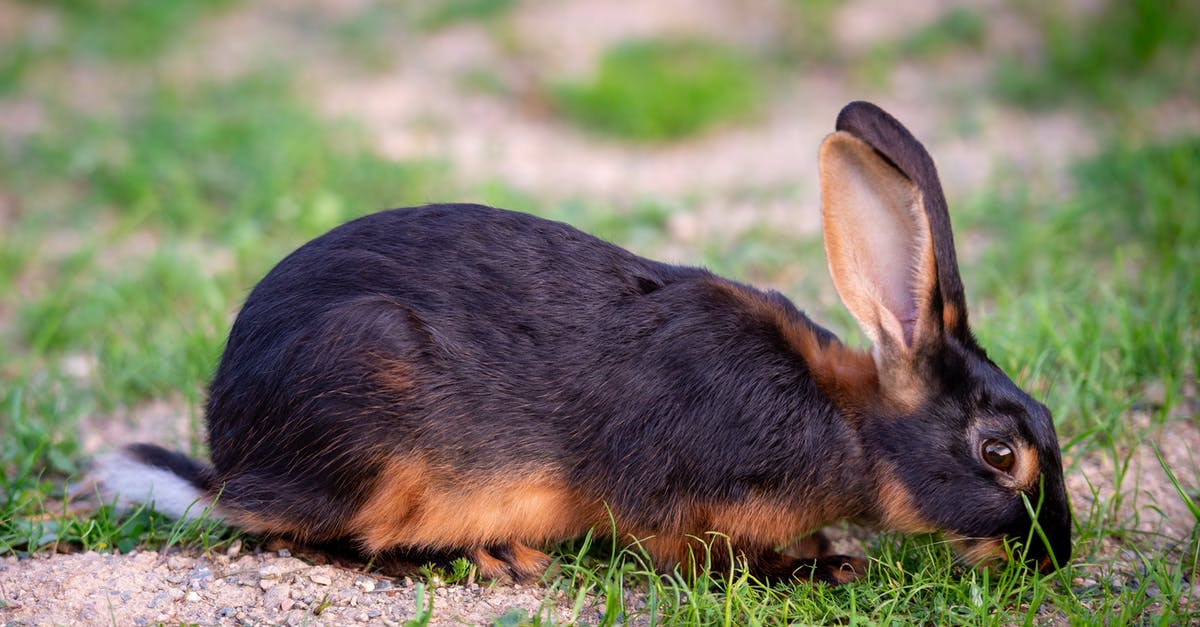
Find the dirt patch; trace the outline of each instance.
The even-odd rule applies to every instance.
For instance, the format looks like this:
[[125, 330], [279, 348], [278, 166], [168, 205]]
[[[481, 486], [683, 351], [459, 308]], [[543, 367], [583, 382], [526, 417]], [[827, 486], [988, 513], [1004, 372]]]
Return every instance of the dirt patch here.
[[[1178, 549], [1198, 523], [1164, 469], [1164, 464], [1171, 470], [1182, 489], [1193, 497], [1200, 492], [1200, 430], [1194, 414], [1190, 417], [1176, 419], [1149, 430], [1140, 444], [1132, 452], [1120, 451], [1115, 462], [1112, 455], [1096, 452], [1078, 461], [1077, 471], [1067, 475], [1066, 481], [1076, 515], [1084, 515], [1098, 503], [1116, 505], [1113, 522], [1116, 526], [1139, 534], [1148, 545], [1161, 549]], [[1146, 421], [1145, 416], [1134, 415], [1133, 420]], [[1155, 451], [1163, 457], [1161, 464]], [[1115, 479], [1120, 475], [1119, 485]]]
[[[89, 553], [32, 557], [19, 560], [12, 556], [0, 560], [0, 620], [10, 624], [48, 624], [69, 625], [179, 623], [209, 625], [274, 624], [401, 624], [428, 609], [429, 596], [418, 599], [418, 587], [410, 578], [394, 581], [327, 565], [313, 565], [284, 552], [241, 556], [235, 552], [205, 556], [165, 555], [150, 551], [121, 555]], [[573, 614], [571, 599], [549, 598], [547, 591], [537, 587], [471, 585], [433, 586], [432, 624], [485, 624], [502, 615], [539, 616], [559, 624], [577, 620], [593, 624], [600, 620], [599, 610], [586, 606], [581, 615]]]

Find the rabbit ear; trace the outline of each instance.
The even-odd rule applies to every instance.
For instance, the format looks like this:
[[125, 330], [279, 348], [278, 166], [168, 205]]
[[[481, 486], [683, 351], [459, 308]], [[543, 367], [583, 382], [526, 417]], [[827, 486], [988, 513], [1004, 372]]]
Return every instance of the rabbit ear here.
[[897, 120], [874, 104], [860, 101], [848, 104], [839, 114], [836, 124], [837, 131], [849, 133], [866, 143], [915, 185], [920, 193], [924, 217], [928, 223], [936, 269], [937, 292], [940, 297], [940, 314], [944, 330], [967, 346], [976, 346], [968, 325], [965, 296], [958, 268], [952, 230], [946, 202], [934, 162], [921, 143]]
[[885, 160], [871, 145], [842, 130], [826, 138], [820, 149], [820, 176], [825, 247], [831, 272], [840, 297], [877, 348], [886, 364], [911, 364], [923, 348], [940, 344], [942, 325], [937, 287], [937, 272], [932, 235], [921, 192], [915, 183]]

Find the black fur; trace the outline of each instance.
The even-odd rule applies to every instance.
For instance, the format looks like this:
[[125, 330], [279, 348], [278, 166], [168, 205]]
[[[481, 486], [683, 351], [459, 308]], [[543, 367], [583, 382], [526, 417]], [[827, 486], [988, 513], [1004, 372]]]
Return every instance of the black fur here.
[[126, 447], [132, 458], [150, 467], [164, 469], [187, 481], [201, 491], [212, 491], [214, 487], [210, 469], [202, 464], [181, 453], [167, 450], [155, 445], [142, 443], [137, 443]]
[[[276, 267], [252, 292], [235, 324], [211, 390], [208, 417], [213, 458], [225, 505], [302, 518], [322, 535], [359, 505], [375, 456], [432, 450], [469, 478], [474, 473], [520, 473], [523, 465], [568, 468], [570, 480], [651, 529], [668, 523], [679, 502], [701, 499], [735, 501], [758, 489], [835, 490], [860, 482], [857, 439], [810, 379], [803, 361], [784, 347], [778, 330], [767, 321], [748, 318], [709, 272], [648, 261], [560, 223], [477, 205], [435, 205], [373, 214], [340, 227], [300, 248]], [[381, 389], [370, 376], [379, 356], [392, 356], [417, 365], [411, 393]], [[799, 324], [812, 324], [789, 304], [787, 312]]]
[[[144, 463], [169, 469], [220, 496], [221, 507], [274, 521], [312, 541], [355, 540], [349, 523], [379, 485], [390, 459], [433, 460], [433, 469], [466, 487], [553, 470], [582, 501], [604, 504], [624, 528], [662, 536], [699, 532], [686, 521], [698, 507], [767, 501], [837, 517], [878, 523], [888, 516], [878, 491], [890, 480], [905, 486], [921, 519], [964, 536], [1023, 539], [1032, 524], [1019, 499], [978, 457], [979, 442], [992, 436], [1037, 447], [1045, 491], [1028, 490], [1052, 546], [1031, 546], [1031, 560], [1052, 554], [1062, 564], [1070, 555], [1070, 517], [1050, 414], [996, 368], [970, 334], [945, 203], [932, 161], [906, 129], [872, 104], [852, 103], [839, 117], [837, 127], [867, 142], [922, 189], [933, 234], [939, 288], [930, 305], [940, 321], [943, 303], [958, 310], [957, 322], [914, 363], [928, 392], [918, 408], [900, 411], [882, 399], [874, 376], [828, 382], [810, 350], [832, 355], [848, 350], [776, 292], [761, 292], [700, 270], [647, 260], [560, 223], [480, 205], [448, 204], [386, 211], [349, 222], [304, 245], [279, 263], [253, 290], [237, 318], [210, 390], [207, 414], [213, 469], [145, 444], [133, 450]], [[744, 553], [766, 575], [785, 573], [837, 584], [864, 567], [862, 560], [827, 555], [797, 563], [783, 559], [770, 541], [749, 539]], [[513, 546], [481, 537], [475, 548], [511, 565]], [[874, 374], [869, 356], [854, 357]]]

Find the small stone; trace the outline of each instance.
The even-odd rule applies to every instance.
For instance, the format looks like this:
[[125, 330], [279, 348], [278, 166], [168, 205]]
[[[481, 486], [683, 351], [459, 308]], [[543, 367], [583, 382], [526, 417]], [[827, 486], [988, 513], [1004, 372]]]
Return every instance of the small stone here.
[[296, 603], [296, 601], [290, 598], [282, 600], [280, 604], [280, 609], [285, 612], [288, 611], [294, 607]]
[[230, 558], [233, 558], [238, 556], [242, 548], [242, 544], [241, 540], [234, 540], [226, 550], [225, 555]]
[[283, 573], [283, 568], [279, 565], [273, 563], [262, 568], [258, 572], [260, 578], [267, 579], [279, 579]]
[[176, 601], [182, 599], [185, 595], [184, 590], [177, 588], [172, 588], [167, 591], [168, 598]]
[[332, 584], [332, 580], [329, 576], [319, 573], [314, 574], [310, 574], [309, 578], [312, 582], [321, 585], [328, 586]]
[[180, 569], [188, 567], [188, 560], [187, 560], [181, 556], [176, 555], [171, 557], [167, 560], [167, 564], [169, 568], [174, 569]]
[[185, 599], [188, 602], [195, 602], [200, 600], [200, 596], [196, 591], [191, 591], [186, 594]]
[[272, 579], [259, 579], [258, 585], [263, 591], [268, 590], [276, 586], [279, 581]]
[[406, 576], [403, 580], [403, 583], [405, 587], [411, 587], [415, 584], [414, 583], [411, 577]]
[[375, 583], [373, 580], [366, 578], [361, 578], [355, 581], [355, 586], [361, 589], [365, 592], [371, 592], [375, 590]]
[[368, 618], [372, 619], [377, 618], [382, 614], [379, 610], [372, 609], [367, 612]]
[[359, 612], [355, 618], [360, 622], [367, 622], [371, 619], [367, 612]]
[[292, 556], [291, 552], [287, 549], [280, 549], [277, 553], [279, 557], [290, 557]]
[[287, 584], [278, 584], [270, 588], [263, 596], [263, 605], [268, 609], [282, 608], [285, 603], [289, 603], [288, 607], [283, 609], [289, 609], [292, 602], [290, 598], [290, 586]]

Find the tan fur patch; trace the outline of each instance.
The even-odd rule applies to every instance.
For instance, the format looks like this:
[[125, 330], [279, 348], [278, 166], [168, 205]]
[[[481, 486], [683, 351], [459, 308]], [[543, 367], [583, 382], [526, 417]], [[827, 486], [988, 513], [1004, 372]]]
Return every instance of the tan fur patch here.
[[812, 560], [830, 554], [831, 543], [826, 535], [821, 532], [817, 532], [797, 540], [781, 550], [782, 554], [788, 557], [805, 560]]
[[776, 548], [793, 542], [796, 538], [830, 522], [845, 517], [832, 500], [827, 500], [814, 507], [798, 507], [763, 498], [754, 498], [743, 502], [712, 505], [705, 508], [708, 529], [728, 535], [735, 546], [746, 546]]
[[505, 581], [514, 580], [519, 582], [529, 580], [543, 573], [550, 562], [550, 558], [546, 554], [519, 543], [508, 543], [505, 547], [504, 559], [498, 558], [490, 549], [481, 547], [468, 551], [468, 558], [476, 564], [480, 578]]
[[477, 548], [468, 552], [468, 559], [476, 565], [480, 578], [490, 580], [505, 580], [509, 579], [509, 573], [507, 564], [491, 555], [485, 548]]
[[1013, 470], [1013, 476], [1019, 489], [1024, 490], [1029, 490], [1037, 487], [1040, 475], [1040, 466], [1038, 452], [1035, 447], [1024, 443], [1017, 443], [1018, 453], [1016, 466]]
[[544, 571], [550, 562], [549, 556], [542, 552], [520, 543], [513, 543], [509, 545], [513, 555], [511, 566], [522, 578], [532, 577]]
[[850, 558], [834, 569], [829, 571], [832, 576], [838, 585], [843, 585], [854, 581], [866, 574], [868, 565], [865, 559], [859, 558]]
[[955, 304], [947, 302], [943, 302], [942, 320], [944, 329], [953, 334], [957, 335], [961, 333], [960, 327], [963, 322], [960, 310]]
[[1002, 475], [1001, 483], [1007, 485], [1015, 491], [1029, 491], [1037, 488], [1040, 476], [1040, 466], [1037, 448], [1019, 440], [1012, 443], [1016, 459], [1016, 463], [1009, 473], [1011, 479]]
[[229, 510], [228, 520], [239, 528], [249, 533], [268, 536], [287, 536], [301, 542], [315, 541], [325, 539], [313, 537], [309, 530], [294, 521], [281, 518], [268, 518], [258, 514], [241, 510]]
[[965, 562], [974, 566], [986, 566], [1004, 563], [1007, 559], [1007, 554], [1002, 540], [993, 538], [970, 538], [947, 532], [945, 536], [955, 550]]
[[927, 520], [914, 505], [912, 495], [897, 476], [893, 467], [885, 465], [876, 478], [879, 491], [880, 526], [886, 529], [898, 531], [908, 534], [932, 532], [936, 530], [935, 526]]
[[437, 549], [486, 545], [520, 541], [535, 544], [565, 540], [581, 535], [604, 519], [604, 510], [600, 505], [567, 488], [552, 469], [529, 473], [513, 473], [500, 477], [474, 479], [449, 472], [439, 472], [429, 464], [411, 459], [396, 459], [388, 463], [370, 496], [348, 525], [346, 533], [357, 538], [368, 551], [379, 551], [393, 547], [415, 547]]
[[670, 569], [677, 565], [685, 569], [699, 569], [708, 560], [719, 568], [727, 567], [731, 557], [737, 559], [744, 551], [750, 559], [780, 547], [792, 545], [797, 539], [830, 522], [853, 515], [854, 504], [833, 505], [836, 499], [824, 499], [820, 501], [830, 506], [822, 508], [800, 507], [765, 498], [752, 498], [744, 501], [713, 504], [694, 504], [682, 515], [678, 529], [654, 531], [618, 528], [623, 540], [642, 547], [659, 568]]
[[742, 305], [751, 315], [767, 321], [777, 328], [787, 344], [803, 358], [819, 389], [844, 412], [855, 414], [870, 406], [878, 397], [878, 381], [875, 363], [868, 352], [850, 348], [837, 341], [832, 341], [822, 347], [817, 335], [806, 324], [792, 320], [786, 312], [758, 291], [714, 280], [712, 288], [724, 292], [730, 299]]

